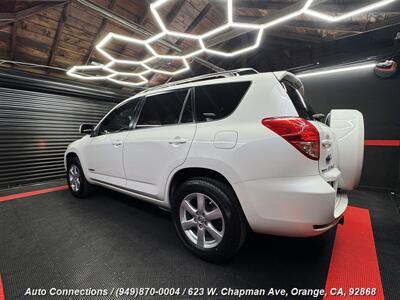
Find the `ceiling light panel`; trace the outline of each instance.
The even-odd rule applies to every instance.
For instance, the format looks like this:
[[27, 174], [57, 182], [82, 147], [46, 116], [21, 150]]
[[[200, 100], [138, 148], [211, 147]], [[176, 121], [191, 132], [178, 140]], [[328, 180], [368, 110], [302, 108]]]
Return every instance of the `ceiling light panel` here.
[[367, 5], [362, 6], [357, 9], [341, 14], [334, 16], [317, 11], [309, 8], [305, 10], [305, 14], [310, 16], [313, 17], [318, 18], [327, 22], [337, 22], [345, 20], [358, 15], [372, 11], [397, 1], [398, 0], [381, 0], [374, 3]]
[[[160, 14], [162, 7], [172, 0], [158, 0], [150, 4], [150, 10], [162, 32], [153, 35], [147, 39], [139, 39], [110, 32], [96, 47], [97, 51], [103, 55], [109, 62], [105, 65], [74, 66], [66, 73], [70, 76], [84, 80], [108, 80], [116, 83], [131, 86], [144, 85], [149, 81], [143, 76], [151, 73], [157, 73], [172, 76], [185, 72], [190, 69], [187, 59], [205, 53], [226, 57], [231, 57], [243, 54], [258, 48], [261, 43], [264, 32], [270, 28], [288, 21], [303, 14], [320, 19], [326, 22], [338, 22], [382, 7], [398, 0], [382, 0], [375, 3], [366, 5], [355, 10], [340, 15], [334, 16], [312, 9], [313, 0], [302, 0], [301, 5], [298, 5], [296, 9], [285, 15], [274, 18], [266, 22], [253, 23], [241, 22], [234, 20], [234, 0], [218, 0], [226, 10], [226, 19], [220, 26], [198, 34], [170, 30]], [[251, 44], [243, 44], [241, 48], [230, 51], [225, 51], [218, 49], [213, 49], [212, 45], [206, 46], [205, 40], [215, 38], [216, 40], [218, 35], [230, 29], [246, 29], [249, 31], [256, 30], [256, 37]], [[114, 42], [125, 43], [143, 47], [143, 51], [148, 51], [149, 57], [140, 60], [120, 59], [116, 57], [107, 48]], [[189, 52], [168, 54], [160, 53], [155, 44], [160, 43], [169, 37], [174, 37], [177, 39], [187, 39], [199, 44]], [[84, 71], [97, 71], [102, 72], [107, 71], [110, 75], [101, 75], [97, 76], [85, 75]], [[118, 71], [117, 64], [129, 66], [132, 66], [133, 71]], [[168, 66], [177, 64], [170, 62], [176, 60], [182, 67], [172, 71]], [[119, 79], [123, 76], [134, 78], [139, 80], [132, 82]], [[156, 63], [156, 62], [164, 61], [167, 67], [163, 67], [163, 63]]]

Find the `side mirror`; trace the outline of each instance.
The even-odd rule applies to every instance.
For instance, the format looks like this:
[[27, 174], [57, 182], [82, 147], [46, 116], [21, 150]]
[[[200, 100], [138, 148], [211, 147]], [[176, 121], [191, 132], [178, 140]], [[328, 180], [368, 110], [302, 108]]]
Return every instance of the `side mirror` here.
[[94, 125], [88, 124], [81, 124], [79, 130], [80, 133], [85, 134], [92, 134], [92, 133], [94, 129]]

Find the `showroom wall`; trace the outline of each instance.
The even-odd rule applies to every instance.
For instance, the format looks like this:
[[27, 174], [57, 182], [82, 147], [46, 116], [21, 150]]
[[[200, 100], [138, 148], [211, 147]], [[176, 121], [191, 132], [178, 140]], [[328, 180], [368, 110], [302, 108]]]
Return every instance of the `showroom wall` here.
[[118, 102], [124, 98], [110, 92], [96, 90], [84, 86], [67, 84], [59, 82], [51, 82], [29, 76], [25, 77], [20, 75], [0, 74], [0, 188], [39, 181], [59, 178], [65, 175], [63, 163], [63, 154], [68, 144], [82, 136], [78, 131], [80, 123], [96, 123]]
[[[380, 140], [382, 145], [387, 141], [400, 141], [400, 75], [386, 79], [378, 78], [371, 69], [355, 70], [355, 71], [321, 75], [303, 78], [307, 98], [316, 112], [327, 114], [332, 109], [357, 109], [363, 113], [365, 121], [365, 140]], [[399, 189], [400, 149], [399, 145], [389, 146], [373, 146], [365, 145], [364, 167], [361, 181], [361, 185], [367, 187], [376, 187], [391, 190]]]

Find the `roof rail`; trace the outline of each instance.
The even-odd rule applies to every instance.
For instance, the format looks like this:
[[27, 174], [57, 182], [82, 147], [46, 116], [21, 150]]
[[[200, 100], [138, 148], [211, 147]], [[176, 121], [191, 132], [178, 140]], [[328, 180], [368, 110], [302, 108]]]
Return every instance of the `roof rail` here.
[[136, 94], [139, 95], [143, 93], [167, 87], [179, 85], [187, 83], [214, 79], [222, 77], [226, 78], [227, 77], [232, 77], [251, 74], [256, 74], [260, 73], [256, 70], [252, 68], [241, 68], [239, 69], [227, 70], [219, 72], [211, 73], [194, 77], [167, 83], [153, 87], [140, 92], [140, 93]]

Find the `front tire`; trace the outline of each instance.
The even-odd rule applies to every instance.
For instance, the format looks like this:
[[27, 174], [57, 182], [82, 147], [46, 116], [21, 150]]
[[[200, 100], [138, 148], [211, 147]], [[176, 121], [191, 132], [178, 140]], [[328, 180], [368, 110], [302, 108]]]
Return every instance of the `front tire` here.
[[86, 180], [82, 167], [78, 158], [74, 157], [68, 161], [67, 168], [67, 180], [70, 192], [77, 198], [83, 198], [87, 197], [90, 193], [92, 188], [91, 184]]
[[247, 223], [237, 199], [232, 189], [222, 182], [213, 179], [199, 177], [188, 180], [181, 185], [174, 194], [171, 205], [172, 217], [176, 232], [183, 243], [192, 253], [207, 261], [215, 263], [220, 263], [228, 261], [238, 252], [246, 237], [247, 233]]

